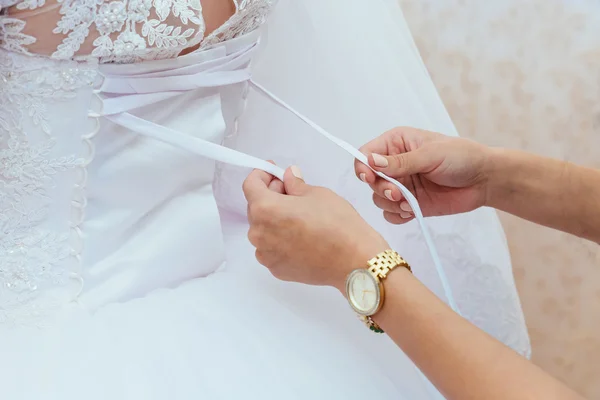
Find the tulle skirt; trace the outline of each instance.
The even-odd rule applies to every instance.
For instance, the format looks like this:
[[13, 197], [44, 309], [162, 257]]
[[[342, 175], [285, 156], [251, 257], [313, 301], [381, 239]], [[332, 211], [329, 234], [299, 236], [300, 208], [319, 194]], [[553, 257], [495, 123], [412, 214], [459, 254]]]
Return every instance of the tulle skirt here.
[[92, 312], [76, 306], [56, 324], [43, 328], [15, 328], [3, 331], [0, 343], [0, 385], [3, 400], [143, 399], [363, 399], [371, 396], [380, 399], [430, 399], [439, 397], [408, 359], [386, 336], [371, 333], [354, 315], [341, 294], [330, 288], [311, 287], [278, 281], [254, 261], [253, 252], [245, 237], [247, 227], [241, 224], [230, 228], [226, 236], [230, 251], [228, 264], [219, 271], [207, 277], [194, 280], [174, 289], [163, 289], [129, 302], [112, 304]]

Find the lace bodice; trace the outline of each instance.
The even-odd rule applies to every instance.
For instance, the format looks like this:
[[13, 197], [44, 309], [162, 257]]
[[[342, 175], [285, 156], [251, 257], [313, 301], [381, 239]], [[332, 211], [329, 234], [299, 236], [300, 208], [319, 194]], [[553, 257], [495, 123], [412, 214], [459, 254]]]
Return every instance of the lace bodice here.
[[108, 62], [127, 63], [148, 60], [174, 58], [184, 50], [197, 47], [204, 48], [253, 30], [263, 23], [275, 0], [232, 0], [236, 11], [224, 24], [207, 35], [201, 0], [55, 0], [0, 0], [0, 46], [8, 51], [40, 54], [63, 60], [76, 59], [97, 59], [104, 63]]

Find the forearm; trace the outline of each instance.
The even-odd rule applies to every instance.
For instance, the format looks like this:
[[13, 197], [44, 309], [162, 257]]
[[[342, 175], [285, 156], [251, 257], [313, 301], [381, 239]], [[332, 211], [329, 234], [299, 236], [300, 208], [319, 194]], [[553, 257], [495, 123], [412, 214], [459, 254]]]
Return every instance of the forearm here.
[[512, 214], [539, 224], [554, 228], [566, 232], [600, 243], [600, 171], [574, 165], [569, 163], [512, 150], [494, 149], [491, 157], [486, 205]]
[[386, 289], [386, 299], [384, 307], [376, 316], [375, 320], [442, 393], [448, 400], [484, 399], [488, 400], [523, 399], [581, 399], [578, 395], [531, 363], [459, 316], [450, 309], [406, 270], [402, 268], [390, 274], [385, 283]]

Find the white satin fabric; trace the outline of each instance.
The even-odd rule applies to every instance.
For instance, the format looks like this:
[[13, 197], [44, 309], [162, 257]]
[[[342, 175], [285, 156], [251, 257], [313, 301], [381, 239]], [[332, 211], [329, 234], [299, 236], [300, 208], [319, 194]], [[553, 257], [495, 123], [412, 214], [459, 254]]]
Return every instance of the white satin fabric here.
[[[275, 158], [280, 165], [299, 164], [305, 171], [308, 182], [327, 185], [342, 193], [411, 262], [417, 275], [443, 299], [447, 299], [418, 226], [392, 227], [384, 224], [370, 201], [369, 190], [353, 176], [352, 158], [292, 114], [248, 87], [250, 70], [257, 82], [333, 133], [358, 146], [395, 124], [413, 125], [451, 133], [455, 132], [422, 65], [398, 7], [390, 1], [369, 2], [368, 14], [363, 0], [322, 2], [307, 0], [301, 4], [284, 0], [272, 19], [263, 59], [255, 66], [253, 58], [260, 31], [177, 59], [126, 65], [88, 66], [98, 77], [93, 85], [77, 86], [75, 97], [49, 104], [53, 131], [79, 132], [60, 137], [59, 150], [67, 155], [84, 145], [86, 151], [86, 195], [72, 199], [68, 183], [52, 192], [57, 222], [51, 229], [65, 229], [69, 202], [85, 204], [73, 225], [83, 240], [80, 275], [84, 284], [76, 301], [45, 318], [42, 326], [3, 326], [0, 330], [0, 383], [6, 399], [145, 399], [330, 398], [433, 399], [442, 397], [420, 374], [411, 361], [386, 337], [374, 335], [354, 317], [342, 296], [330, 289], [278, 282], [253, 259], [253, 249], [246, 239], [247, 225], [240, 183], [248, 170], [221, 165], [214, 183], [215, 161], [198, 155], [209, 149], [213, 159], [223, 152], [213, 146], [223, 141], [238, 151], [259, 157], [246, 159], [260, 165], [260, 159]], [[433, 236], [457, 303], [465, 316], [525, 355], [529, 346], [502, 232], [494, 213], [484, 210], [469, 215], [432, 220]], [[61, 74], [74, 66], [68, 62], [43, 61], [44, 66]], [[46, 70], [35, 69], [22, 80], [34, 83]], [[26, 57], [0, 53], [15, 64], [28, 62]], [[362, 21], [360, 29], [340, 29], [352, 20]], [[138, 86], [137, 79], [151, 79]]]
[[[88, 196], [87, 217], [81, 228], [85, 232], [88, 245], [83, 254], [86, 289], [80, 300], [93, 307], [115, 301], [127, 300], [144, 295], [156, 288], [173, 286], [192, 278], [209, 275], [225, 260], [218, 209], [212, 190], [214, 171], [213, 152], [216, 156], [226, 131], [226, 124], [222, 115], [223, 102], [219, 87], [243, 83], [250, 78], [249, 63], [256, 49], [259, 35], [258, 31], [206, 51], [192, 53], [175, 60], [156, 61], [133, 65], [101, 64], [89, 116], [101, 126], [94, 138], [96, 158], [88, 167]], [[160, 141], [172, 142], [178, 138], [182, 141], [178, 148]], [[230, 98], [231, 105], [241, 104], [241, 97]]]

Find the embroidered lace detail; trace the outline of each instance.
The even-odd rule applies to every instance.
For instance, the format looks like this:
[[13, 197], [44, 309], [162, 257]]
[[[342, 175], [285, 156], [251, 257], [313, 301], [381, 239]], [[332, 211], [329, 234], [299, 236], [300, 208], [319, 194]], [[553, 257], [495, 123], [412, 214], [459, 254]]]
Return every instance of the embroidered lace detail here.
[[19, 2], [17, 1], [19, 0], [0, 0], [0, 9], [4, 8], [9, 7]]
[[[204, 39], [205, 27], [200, 0], [58, 0], [60, 19], [52, 32], [65, 37], [50, 57], [57, 59], [74, 59], [81, 60], [94, 58], [103, 63], [111, 62], [130, 63], [147, 60], [174, 58], [185, 49], [197, 45]], [[259, 27], [265, 20], [275, 0], [235, 0], [236, 13], [222, 26], [206, 38], [202, 44], [203, 48], [214, 44], [249, 32]], [[6, 16], [0, 16], [0, 44], [4, 49], [29, 54], [27, 48], [38, 40], [24, 33], [26, 17], [21, 20]], [[45, 11], [53, 8], [47, 6], [45, 0], [23, 0], [15, 6], [20, 10], [33, 10], [32, 13]], [[82, 46], [90, 37], [94, 38], [91, 54], [82, 56], [80, 50]]]
[[0, 137], [0, 323], [19, 323], [42, 314], [53, 302], [48, 300], [48, 293], [58, 287], [63, 287], [71, 283], [71, 278], [78, 278], [78, 256], [72, 246], [72, 239], [67, 228], [63, 233], [45, 227], [52, 201], [49, 191], [54, 187], [54, 179], [66, 172], [82, 166], [82, 160], [75, 155], [57, 155], [54, 138], [48, 121], [47, 104], [73, 98], [77, 89], [83, 86], [92, 84], [95, 74], [93, 68], [79, 68], [75, 63], [71, 68], [35, 69], [37, 60], [27, 58], [27, 65], [17, 61], [18, 57], [0, 51]]
[[25, 22], [20, 20], [6, 17], [0, 15], [0, 45], [5, 49], [9, 51], [27, 53], [26, 47], [36, 42], [36, 39], [27, 35], [22, 32], [25, 27]]

